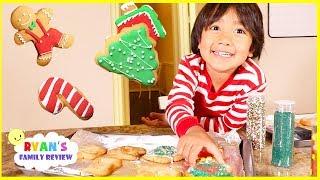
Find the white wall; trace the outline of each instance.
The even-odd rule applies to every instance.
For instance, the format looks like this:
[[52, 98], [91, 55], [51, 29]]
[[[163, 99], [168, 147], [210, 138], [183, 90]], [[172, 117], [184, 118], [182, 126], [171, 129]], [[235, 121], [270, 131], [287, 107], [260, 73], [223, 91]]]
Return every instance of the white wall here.
[[[44, 7], [52, 8], [54, 11], [54, 20], [51, 22], [52, 26], [63, 32], [70, 33], [75, 36], [75, 41], [73, 45], [70, 49], [63, 49], [55, 48], [53, 51], [53, 59], [47, 66], [43, 67], [37, 65], [36, 60], [37, 53], [31, 42], [21, 46], [17, 46], [13, 41], [13, 37], [16, 30], [11, 26], [10, 19], [11, 12], [17, 7], [17, 4], [8, 4], [3, 6], [3, 56], [2, 61], [3, 91], [3, 114], [2, 118], [3, 126], [3, 131], [7, 131], [11, 128], [20, 128], [24, 130], [55, 129], [81, 127], [90, 127], [112, 125], [113, 108], [112, 105], [113, 100], [112, 79], [112, 74], [106, 71], [95, 64], [94, 60], [96, 53], [104, 48], [105, 37], [111, 34], [110, 22], [110, 7], [105, 4], [29, 4], [35, 11]], [[41, 108], [38, 99], [38, 89], [42, 82], [51, 76], [55, 76], [62, 77], [80, 90], [94, 106], [95, 110], [93, 117], [87, 121], [83, 121], [79, 119], [66, 107], [58, 115], [53, 115]]]
[[260, 60], [260, 64], [266, 74], [268, 85], [267, 94], [267, 111], [269, 114], [274, 112], [274, 105], [273, 101], [281, 99], [288, 99], [296, 101], [295, 109], [297, 114], [306, 113], [316, 113], [316, 51], [316, 37], [292, 38], [270, 38], [268, 35], [268, 9], [267, 4], [259, 4], [264, 17], [265, 33], [265, 46]]

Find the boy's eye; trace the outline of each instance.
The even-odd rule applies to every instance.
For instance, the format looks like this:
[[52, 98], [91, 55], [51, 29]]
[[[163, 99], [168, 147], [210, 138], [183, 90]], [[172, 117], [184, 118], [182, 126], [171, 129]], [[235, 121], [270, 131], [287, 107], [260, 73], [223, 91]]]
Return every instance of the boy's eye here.
[[219, 27], [217, 26], [211, 26], [211, 28], [210, 29], [215, 31], [219, 30]]
[[236, 29], [236, 33], [239, 34], [246, 34], [244, 30], [242, 29]]

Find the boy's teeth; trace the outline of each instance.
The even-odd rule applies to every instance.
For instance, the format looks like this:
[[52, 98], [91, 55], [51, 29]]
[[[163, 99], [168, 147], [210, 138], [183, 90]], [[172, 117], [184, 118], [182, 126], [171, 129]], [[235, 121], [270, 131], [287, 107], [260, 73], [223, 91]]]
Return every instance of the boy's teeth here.
[[215, 51], [214, 54], [224, 57], [230, 57], [231, 55], [231, 53], [225, 52], [221, 52]]

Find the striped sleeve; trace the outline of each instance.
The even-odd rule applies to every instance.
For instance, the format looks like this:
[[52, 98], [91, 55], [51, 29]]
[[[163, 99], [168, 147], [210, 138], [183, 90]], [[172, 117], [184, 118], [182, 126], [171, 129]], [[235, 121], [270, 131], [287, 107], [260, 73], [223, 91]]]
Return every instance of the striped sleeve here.
[[233, 129], [237, 130], [238, 129], [242, 127], [246, 124], [247, 116], [248, 105], [247, 105], [246, 101], [249, 95], [250, 94], [256, 92], [264, 92], [266, 88], [267, 82], [266, 84], [266, 79], [264, 74], [260, 67], [256, 65], [253, 61], [248, 61], [248, 66], [245, 68], [249, 69], [250, 67], [252, 73], [251, 76], [243, 76], [246, 83], [242, 84], [244, 87], [248, 87], [247, 90], [243, 90], [241, 94], [236, 99], [234, 103], [229, 110], [225, 113], [223, 117], [217, 119], [220, 119], [220, 123], [223, 123], [223, 125], [220, 124], [221, 128], [223, 126], [225, 131], [221, 131], [218, 133], [222, 133], [227, 132]]
[[180, 63], [178, 69], [177, 75], [176, 75], [173, 83], [173, 87], [170, 92], [168, 96], [168, 104], [166, 108], [166, 115], [168, 122], [175, 133], [179, 136], [184, 135], [189, 128], [196, 125], [199, 125], [198, 120], [194, 115], [194, 103], [193, 98], [195, 94], [195, 90], [198, 83], [197, 77], [191, 66], [189, 61], [187, 58], [183, 58]]

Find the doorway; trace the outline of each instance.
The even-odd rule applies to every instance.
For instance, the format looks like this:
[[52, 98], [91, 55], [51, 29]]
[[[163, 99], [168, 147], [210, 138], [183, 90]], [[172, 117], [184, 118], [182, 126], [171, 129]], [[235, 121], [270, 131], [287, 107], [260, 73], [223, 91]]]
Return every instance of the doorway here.
[[[149, 5], [157, 12], [158, 16], [164, 27], [167, 33], [166, 37], [158, 40], [155, 48], [158, 53], [159, 66], [157, 72], [158, 80], [154, 86], [148, 87], [143, 86], [136, 81], [130, 80], [129, 83], [130, 112], [130, 124], [141, 124], [140, 120], [142, 116], [148, 116], [150, 112], [160, 112], [158, 104], [158, 97], [160, 96], [167, 95], [172, 87], [173, 77], [174, 79], [176, 68], [177, 54], [174, 47], [177, 46], [174, 35], [177, 28], [174, 22], [174, 15], [176, 11], [177, 4], [169, 3], [151, 3], [147, 5]], [[135, 4], [138, 8], [144, 4]]]

